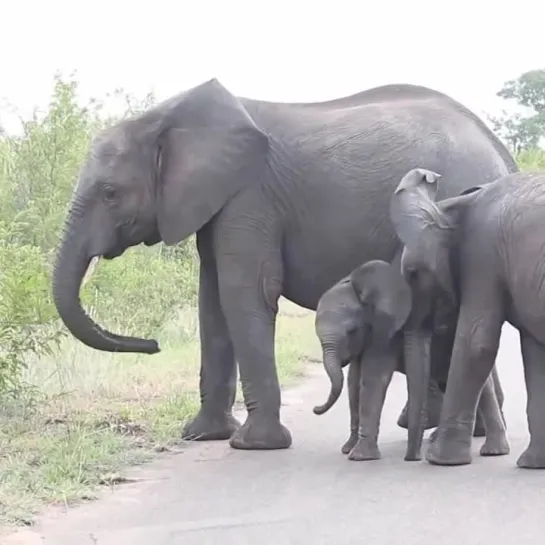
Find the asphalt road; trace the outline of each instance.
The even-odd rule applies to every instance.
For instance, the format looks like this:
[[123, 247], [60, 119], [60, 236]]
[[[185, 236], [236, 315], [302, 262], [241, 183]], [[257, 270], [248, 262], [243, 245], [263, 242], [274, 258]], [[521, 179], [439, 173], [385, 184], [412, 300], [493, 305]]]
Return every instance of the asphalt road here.
[[233, 451], [225, 442], [192, 444], [181, 454], [167, 456], [150, 465], [133, 470], [128, 474], [140, 480], [105, 493], [101, 501], [70, 510], [65, 514], [45, 520], [33, 529], [5, 539], [5, 544], [46, 545], [242, 545], [246, 544], [303, 545], [310, 544], [429, 545], [506, 545], [543, 544], [545, 539], [545, 472], [517, 469], [515, 462], [528, 441], [525, 413], [526, 398], [517, 332], [505, 325], [499, 359], [500, 375], [506, 395], [505, 410], [511, 447], [511, 455], [498, 458], [481, 458], [477, 451], [484, 439], [474, 439], [474, 464], [460, 467], [435, 467], [425, 462], [404, 462], [405, 431], [396, 426], [396, 419], [405, 401], [404, 376], [395, 375], [387, 398], [380, 437], [382, 460], [370, 462], [350, 462], [339, 451], [348, 434], [348, 412], [346, 394], [327, 415], [317, 416], [312, 413], [313, 404], [324, 401], [329, 383], [319, 365], [303, 386], [284, 393], [283, 421], [291, 428], [294, 440], [292, 448], [284, 451], [254, 452]]

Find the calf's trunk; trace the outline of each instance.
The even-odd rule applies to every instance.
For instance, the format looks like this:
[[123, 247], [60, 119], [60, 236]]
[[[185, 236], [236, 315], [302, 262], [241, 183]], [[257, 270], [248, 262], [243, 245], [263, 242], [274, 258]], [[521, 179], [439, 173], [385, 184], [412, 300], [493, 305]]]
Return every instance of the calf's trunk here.
[[327, 400], [325, 404], [314, 407], [313, 412], [318, 415], [324, 414], [326, 412], [331, 408], [338, 399], [342, 391], [344, 381], [344, 377], [340, 360], [335, 349], [333, 348], [326, 348], [323, 352], [323, 359], [324, 367], [329, 377], [331, 384], [330, 392]]

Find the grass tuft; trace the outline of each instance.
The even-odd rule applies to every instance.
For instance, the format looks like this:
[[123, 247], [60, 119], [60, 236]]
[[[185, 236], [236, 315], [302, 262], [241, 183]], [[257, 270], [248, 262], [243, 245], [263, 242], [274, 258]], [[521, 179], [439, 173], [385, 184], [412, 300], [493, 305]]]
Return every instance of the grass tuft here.
[[[123, 476], [124, 467], [149, 461], [159, 454], [179, 445], [180, 426], [197, 410], [198, 402], [199, 347], [196, 311], [189, 307], [179, 311], [162, 329], [159, 336], [164, 351], [151, 357], [131, 354], [111, 354], [92, 350], [70, 338], [62, 339], [59, 351], [30, 361], [24, 372], [24, 387], [15, 398], [6, 395], [0, 402], [0, 525], [30, 525], [41, 508], [48, 505], [69, 505], [94, 499], [100, 486], [117, 486], [127, 482]], [[286, 386], [302, 376], [304, 363], [319, 358], [319, 345], [314, 333], [314, 314], [283, 300], [278, 320], [276, 354], [281, 384]], [[242, 399], [239, 386], [238, 400]]]

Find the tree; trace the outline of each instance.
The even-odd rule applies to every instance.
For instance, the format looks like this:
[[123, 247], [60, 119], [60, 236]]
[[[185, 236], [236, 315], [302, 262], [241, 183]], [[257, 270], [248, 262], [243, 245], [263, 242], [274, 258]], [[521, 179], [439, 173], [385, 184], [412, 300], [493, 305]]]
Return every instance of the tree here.
[[514, 101], [519, 108], [524, 109], [527, 113], [509, 113], [503, 109], [501, 116], [489, 118], [493, 127], [500, 137], [504, 139], [514, 153], [518, 153], [539, 147], [540, 140], [545, 137], [545, 69], [536, 69], [522, 74], [519, 78], [505, 82], [502, 88], [497, 92], [497, 96], [506, 100]]

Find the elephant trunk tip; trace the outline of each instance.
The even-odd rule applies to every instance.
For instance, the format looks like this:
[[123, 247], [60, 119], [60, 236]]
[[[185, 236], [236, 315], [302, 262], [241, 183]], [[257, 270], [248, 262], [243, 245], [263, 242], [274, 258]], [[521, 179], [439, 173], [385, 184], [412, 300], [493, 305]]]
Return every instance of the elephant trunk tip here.
[[313, 409], [313, 413], [317, 415], [321, 415], [328, 411], [330, 407], [327, 403], [323, 405], [321, 405], [315, 406]]
[[130, 348], [130, 351], [133, 352], [149, 354], [150, 355], [158, 353], [161, 351], [157, 341], [153, 339], [134, 339], [134, 342]]

